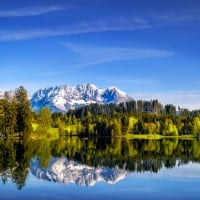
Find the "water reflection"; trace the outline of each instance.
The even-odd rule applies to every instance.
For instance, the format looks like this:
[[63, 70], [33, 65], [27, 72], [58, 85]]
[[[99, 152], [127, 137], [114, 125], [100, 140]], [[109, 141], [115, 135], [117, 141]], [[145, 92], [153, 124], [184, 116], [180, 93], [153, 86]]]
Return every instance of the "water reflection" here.
[[41, 168], [38, 159], [32, 159], [30, 166], [31, 173], [40, 180], [57, 182], [58, 183], [64, 184], [75, 183], [80, 186], [92, 186], [96, 184], [98, 182], [106, 182], [110, 184], [113, 184], [123, 179], [127, 176], [128, 172], [124, 169], [120, 169], [116, 166], [115, 168], [103, 167], [98, 167], [96, 168], [85, 165], [82, 165], [74, 161], [70, 161], [69, 162], [67, 158], [52, 158], [49, 164], [48, 168]]
[[191, 162], [200, 162], [200, 143], [195, 140], [180, 140], [176, 139], [152, 140], [127, 140], [123, 138], [102, 138], [82, 139], [74, 137], [64, 139], [51, 141], [47, 140], [31, 140], [23, 142], [14, 140], [0, 141], [0, 175], [2, 181], [5, 185], [10, 178], [19, 190], [25, 185], [29, 171], [40, 180], [46, 180], [64, 184], [73, 183], [84, 186], [91, 186], [98, 182], [115, 183], [123, 179], [132, 172], [151, 172], [156, 173], [162, 169], [174, 168]]

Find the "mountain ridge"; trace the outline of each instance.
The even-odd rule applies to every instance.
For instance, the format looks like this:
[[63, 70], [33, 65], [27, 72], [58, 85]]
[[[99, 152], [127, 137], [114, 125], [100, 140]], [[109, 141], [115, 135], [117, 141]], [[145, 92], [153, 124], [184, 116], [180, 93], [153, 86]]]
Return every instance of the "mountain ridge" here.
[[47, 107], [49, 108], [51, 112], [66, 112], [70, 109], [75, 109], [80, 107], [83, 106], [95, 103], [102, 104], [106, 104], [113, 103], [118, 104], [122, 102], [126, 102], [131, 100], [133, 99], [124, 92], [117, 88], [113, 86], [109, 87], [105, 89], [101, 89], [96, 86], [93, 84], [87, 83], [89, 84], [79, 84], [76, 86], [62, 85], [54, 87], [50, 87], [42, 89], [40, 89], [33, 94], [30, 101], [31, 106], [34, 111], [40, 111], [42, 107]]

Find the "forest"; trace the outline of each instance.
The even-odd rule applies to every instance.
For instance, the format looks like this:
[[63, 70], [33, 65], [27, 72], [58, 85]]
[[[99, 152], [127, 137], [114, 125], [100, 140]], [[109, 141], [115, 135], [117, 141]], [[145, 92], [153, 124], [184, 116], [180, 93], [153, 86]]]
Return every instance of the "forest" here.
[[30, 105], [26, 89], [22, 85], [16, 89], [13, 95], [11, 95], [5, 91], [4, 98], [0, 99], [0, 134], [2, 138], [15, 137], [19, 137], [25, 139], [31, 136], [36, 138], [41, 136], [48, 137], [53, 135], [60, 137], [74, 136], [87, 137], [126, 137], [131, 138], [135, 136], [144, 136], [148, 138], [171, 137], [179, 137], [184, 136], [195, 137], [199, 137], [200, 131], [200, 110], [190, 111], [187, 109], [178, 107], [178, 109], [172, 104], [163, 105], [157, 100], [146, 101], [142, 100], [135, 101], [135, 100], [118, 104], [107, 104], [105, 105], [93, 104], [79, 108], [74, 110], [70, 110], [66, 113], [51, 113], [48, 107], [43, 107], [39, 113], [32, 111]]

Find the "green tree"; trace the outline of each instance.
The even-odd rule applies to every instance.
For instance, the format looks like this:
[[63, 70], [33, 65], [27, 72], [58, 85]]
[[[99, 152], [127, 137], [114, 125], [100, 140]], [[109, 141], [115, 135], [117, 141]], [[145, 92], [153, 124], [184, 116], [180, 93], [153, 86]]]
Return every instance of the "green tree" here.
[[4, 101], [4, 112], [3, 123], [4, 135], [7, 137], [12, 134], [14, 133], [14, 131], [16, 124], [16, 115], [14, 107], [12, 103], [5, 100]]
[[92, 134], [93, 132], [94, 134], [94, 129], [92, 125], [92, 115], [90, 111], [88, 111], [85, 118], [84, 117], [83, 124], [85, 128], [84, 133], [84, 134], [88, 136]]
[[128, 113], [132, 113], [136, 112], [136, 102], [137, 101], [134, 100], [126, 102], [126, 109]]
[[144, 125], [146, 130], [148, 134], [156, 134], [157, 132], [157, 127], [155, 123], [149, 122], [151, 123], [145, 123]]
[[136, 106], [137, 108], [137, 112], [143, 112], [143, 101], [142, 100], [138, 100]]
[[175, 106], [171, 104], [166, 104], [168, 105], [165, 105], [164, 109], [166, 114], [173, 115], [177, 114], [176, 113], [176, 107]]
[[166, 119], [164, 123], [164, 127], [162, 131], [163, 131], [163, 135], [171, 135], [178, 136], [179, 132], [178, 134], [178, 129], [177, 128], [173, 123], [171, 119]]
[[200, 119], [197, 115], [197, 117], [194, 117], [192, 121], [192, 129], [194, 134], [200, 134]]
[[16, 111], [16, 127], [15, 129], [18, 134], [19, 132], [19, 136], [20, 136], [25, 139], [25, 138], [29, 137], [28, 136], [32, 130], [31, 117], [31, 110], [27, 92], [23, 86], [20, 86], [19, 88], [15, 90], [15, 92], [14, 96], [13, 101]]
[[[10, 135], [14, 133], [14, 129], [16, 124], [16, 116], [14, 107], [12, 103], [7, 97], [8, 96], [4, 95], [4, 99], [1, 99], [0, 104], [0, 129], [1, 135], [7, 138]], [[7, 94], [7, 93], [8, 92], [4, 93]]]
[[56, 122], [58, 129], [60, 138], [64, 133], [65, 129], [65, 127], [63, 123], [60, 119], [59, 117]]
[[3, 124], [4, 116], [4, 100], [2, 99], [0, 99], [0, 134], [2, 137], [3, 133], [3, 128], [4, 122]]
[[39, 125], [38, 129], [39, 129], [44, 132], [46, 133], [49, 129], [51, 126], [52, 119], [51, 118], [51, 114], [49, 108], [45, 107], [43, 108], [42, 108], [39, 114], [37, 121]]
[[131, 116], [133, 117], [129, 117], [129, 122], [128, 129], [128, 133], [133, 133], [134, 131], [134, 127], [135, 125], [138, 121], [135, 117]]
[[136, 134], [145, 134], [146, 132], [145, 126], [143, 121], [140, 119], [138, 119], [137, 124], [136, 122], [133, 129], [133, 133]]
[[121, 136], [121, 121], [116, 119], [115, 119], [110, 126], [110, 130], [111, 134], [112, 137], [119, 136]]
[[128, 133], [129, 123], [129, 119], [127, 115], [124, 115], [121, 119], [121, 131], [122, 135], [124, 135]]
[[158, 113], [160, 113], [163, 108], [162, 109], [162, 104], [159, 103], [158, 100], [153, 100], [152, 102], [153, 112]]

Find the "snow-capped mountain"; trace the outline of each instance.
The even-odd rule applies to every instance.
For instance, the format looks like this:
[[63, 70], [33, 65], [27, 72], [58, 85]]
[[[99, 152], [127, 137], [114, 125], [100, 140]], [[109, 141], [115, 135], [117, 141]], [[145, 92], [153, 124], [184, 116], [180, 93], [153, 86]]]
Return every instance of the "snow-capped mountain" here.
[[106, 182], [110, 184], [113, 184], [125, 178], [128, 174], [128, 172], [123, 169], [119, 169], [118, 167], [112, 168], [104, 167], [100, 167], [96, 168], [85, 165], [81, 165], [74, 161], [70, 161], [66, 158], [52, 158], [49, 164], [48, 168], [45, 169], [40, 167], [38, 159], [33, 159], [30, 164], [30, 170], [33, 175], [39, 179], [45, 181], [49, 181], [56, 182], [61, 184], [65, 184], [74, 183], [80, 186], [92, 186], [96, 184], [98, 182]]
[[94, 103], [103, 104], [115, 103], [118, 104], [121, 102], [124, 102], [129, 101], [133, 98], [130, 97], [124, 92], [114, 87], [110, 87], [106, 89], [100, 89], [95, 86], [96, 85], [90, 84], [80, 84], [75, 87], [73, 87], [66, 85], [59, 86], [55, 87], [51, 87], [43, 89], [38, 90], [32, 97], [30, 103], [31, 101], [31, 106], [33, 110], [38, 111], [45, 106], [50, 108], [51, 112], [66, 112], [70, 109], [74, 109], [82, 106], [87, 105]]

